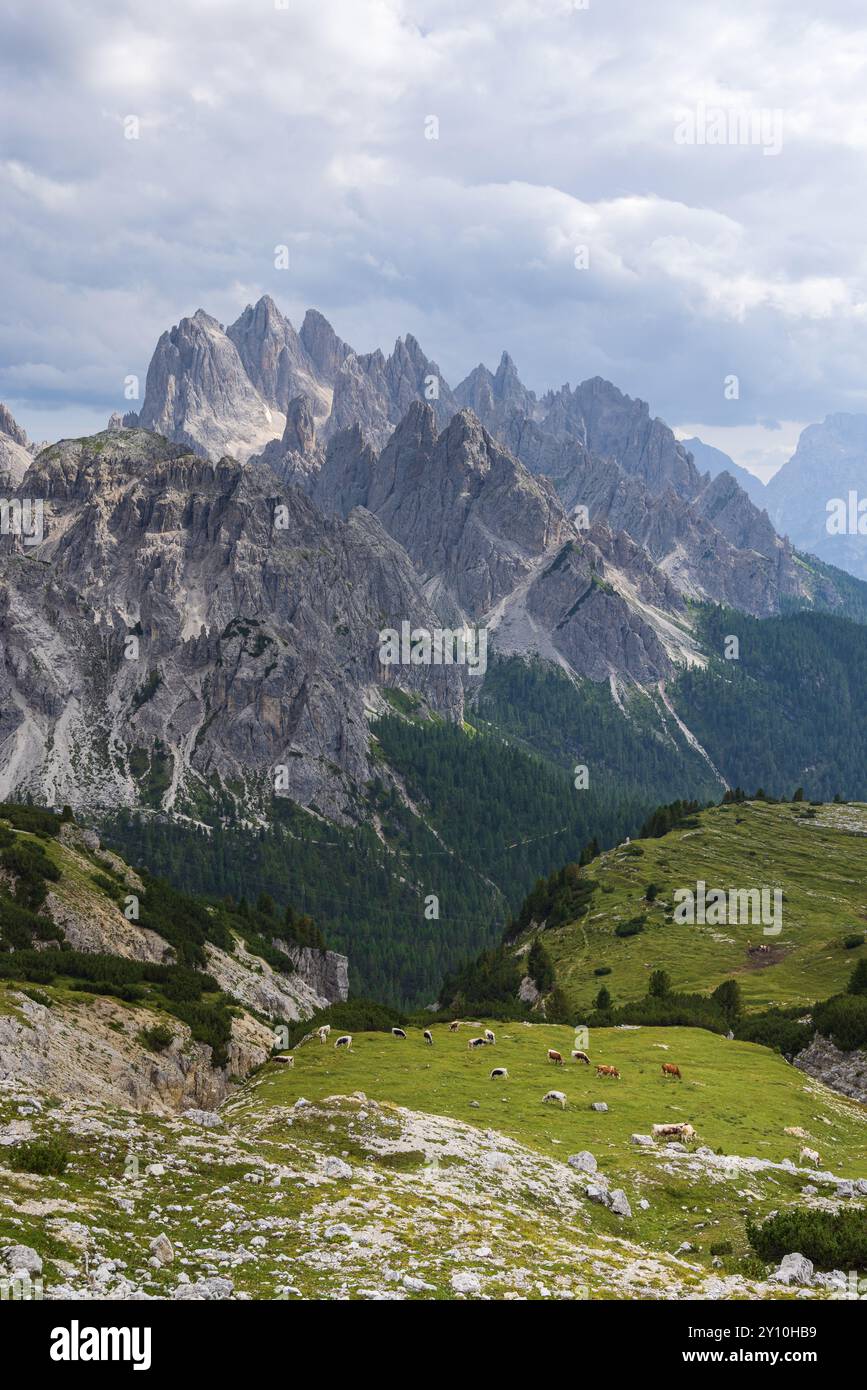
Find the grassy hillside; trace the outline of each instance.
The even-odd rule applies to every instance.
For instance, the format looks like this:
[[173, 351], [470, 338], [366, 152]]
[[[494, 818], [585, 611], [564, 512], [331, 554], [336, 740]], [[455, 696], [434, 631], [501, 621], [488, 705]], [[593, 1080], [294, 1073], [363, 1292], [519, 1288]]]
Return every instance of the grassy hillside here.
[[[635, 841], [602, 854], [588, 871], [598, 883], [589, 912], [580, 919], [542, 932], [542, 939], [555, 968], [556, 980], [573, 1006], [587, 1008], [604, 982], [615, 1004], [645, 996], [652, 971], [666, 970], [676, 991], [708, 993], [725, 979], [737, 979], [747, 1008], [811, 1003], [844, 989], [854, 964], [867, 953], [867, 946], [846, 950], [843, 937], [867, 929], [867, 805], [809, 807], [802, 803], [773, 804], [750, 802], [700, 811], [696, 827], [675, 830], [661, 838]], [[780, 887], [784, 893], [781, 934], [765, 938], [759, 925], [676, 925], [670, 918], [675, 888], [694, 888], [699, 879], [712, 888]], [[643, 931], [629, 938], [616, 935], [617, 924], [643, 918]], [[770, 945], [769, 953], [749, 955], [747, 942]], [[644, 896], [651, 882], [659, 887], [655, 902], [648, 904]], [[600, 967], [611, 970], [603, 978], [593, 974]]]
[[[8, 1142], [0, 1186], [0, 1243], [23, 1241], [42, 1254], [48, 1284], [74, 1290], [132, 1287], [171, 1297], [181, 1279], [228, 1278], [238, 1291], [260, 1298], [452, 1298], [463, 1289], [500, 1298], [796, 1297], [796, 1290], [764, 1282], [772, 1268], [749, 1251], [744, 1222], [793, 1206], [826, 1206], [840, 1178], [867, 1174], [866, 1110], [827, 1091], [766, 1050], [693, 1030], [603, 1030], [590, 1036], [591, 1055], [619, 1065], [622, 1081], [601, 1082], [584, 1067], [554, 1068], [544, 1060], [549, 1045], [569, 1053], [571, 1029], [521, 1024], [497, 1027], [497, 1045], [468, 1053], [466, 1029], [456, 1036], [435, 1025], [433, 1048], [414, 1030], [405, 1042], [384, 1033], [358, 1034], [351, 1054], [312, 1042], [297, 1049], [294, 1070], [267, 1064], [229, 1097], [214, 1127], [52, 1101], [34, 1103], [23, 1089], [0, 1091], [0, 1138]], [[619, 1215], [585, 1196], [588, 1179], [565, 1162], [582, 1149], [593, 1153], [611, 1188], [623, 1188], [633, 1214]], [[690, 1119], [699, 1133], [691, 1152], [634, 1146], [630, 1135], [674, 1119]], [[67, 1147], [67, 1167], [54, 1175], [12, 1170], [14, 1149], [23, 1139]], [[800, 1127], [835, 1178], [797, 1168], [801, 1139], [784, 1134], [785, 1127]], [[149, 1266], [150, 1242], [162, 1232], [171, 1243], [172, 1257], [164, 1266]], [[567, 1092], [567, 1110], [541, 1104], [552, 1084]], [[677, 1058], [683, 1082], [663, 1080], [659, 1062]], [[489, 1080], [492, 1065], [508, 1067], [508, 1081]], [[590, 1100], [607, 1101], [608, 1114], [590, 1111]]]

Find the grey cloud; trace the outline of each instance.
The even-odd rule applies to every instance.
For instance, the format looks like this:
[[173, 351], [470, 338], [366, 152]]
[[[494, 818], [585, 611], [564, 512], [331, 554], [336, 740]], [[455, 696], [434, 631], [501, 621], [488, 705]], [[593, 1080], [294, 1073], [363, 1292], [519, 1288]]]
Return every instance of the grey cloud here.
[[[281, 10], [240, 0], [55, 4], [50, 12], [9, 0], [0, 34], [0, 223], [5, 279], [0, 328], [0, 392], [32, 434], [64, 432], [123, 405], [122, 382], [129, 372], [142, 378], [159, 332], [201, 305], [225, 322], [266, 291], [296, 320], [314, 304], [362, 351], [412, 331], [452, 382], [506, 346], [535, 389], [601, 373], [664, 416], [725, 426], [867, 408], [863, 371], [866, 306], [862, 247], [861, 60], [867, 58], [867, 33], [856, 5], [735, 1], [718, 21], [702, 7], [608, 0], [581, 11], [566, 0], [515, 0], [506, 7], [425, 0], [342, 0]], [[728, 108], [782, 110], [784, 148], [771, 158], [755, 147], [678, 146], [673, 134], [678, 118], [702, 101]], [[721, 383], [732, 372], [741, 380], [739, 400], [725, 400]], [[274, 270], [273, 248], [290, 246], [291, 270]], [[123, 118], [140, 118], [141, 139], [124, 140]], [[439, 118], [440, 140], [424, 139], [425, 116]], [[589, 246], [590, 269], [573, 265], [578, 244]]]

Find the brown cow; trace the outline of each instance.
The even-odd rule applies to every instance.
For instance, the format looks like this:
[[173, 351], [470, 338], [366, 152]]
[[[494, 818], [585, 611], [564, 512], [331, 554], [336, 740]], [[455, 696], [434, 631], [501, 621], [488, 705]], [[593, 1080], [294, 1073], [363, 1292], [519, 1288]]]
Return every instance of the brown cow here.
[[604, 1064], [596, 1065], [596, 1072], [598, 1077], [612, 1077], [620, 1080], [620, 1072], [615, 1066]]
[[560, 1052], [552, 1049], [548, 1049], [547, 1056], [547, 1060], [557, 1065], [563, 1065], [563, 1058]]
[[671, 1076], [681, 1080], [682, 1078], [679, 1068], [676, 1064], [666, 1062], [662, 1064], [662, 1072], [664, 1076]]
[[460, 1025], [459, 1021], [455, 1020], [449, 1024], [449, 1033], [456, 1033], [459, 1029]]
[[572, 1059], [576, 1062], [581, 1062], [588, 1065], [591, 1063], [589, 1057], [584, 1051], [578, 1050], [572, 1050], [571, 1055]]

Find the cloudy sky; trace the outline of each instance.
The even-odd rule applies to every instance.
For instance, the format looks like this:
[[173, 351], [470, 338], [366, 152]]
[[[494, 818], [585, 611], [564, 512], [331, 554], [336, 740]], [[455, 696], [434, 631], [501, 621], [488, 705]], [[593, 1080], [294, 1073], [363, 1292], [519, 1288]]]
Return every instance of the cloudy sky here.
[[[201, 305], [225, 323], [267, 290], [297, 324], [308, 304], [322, 309], [342, 336], [364, 351], [412, 331], [452, 383], [508, 347], [526, 383], [538, 390], [600, 373], [687, 434], [696, 433], [764, 475], [789, 457], [800, 426], [833, 411], [867, 411], [867, 272], [863, 173], [867, 139], [867, 11], [853, 0], [736, 0], [711, 8], [683, 0], [439, 0], [87, 0], [0, 0], [0, 234], [3, 274], [0, 308], [0, 397], [35, 439], [99, 428], [123, 400], [124, 377], [145, 373], [158, 333]], [[289, 269], [274, 268], [274, 247], [290, 247]]]

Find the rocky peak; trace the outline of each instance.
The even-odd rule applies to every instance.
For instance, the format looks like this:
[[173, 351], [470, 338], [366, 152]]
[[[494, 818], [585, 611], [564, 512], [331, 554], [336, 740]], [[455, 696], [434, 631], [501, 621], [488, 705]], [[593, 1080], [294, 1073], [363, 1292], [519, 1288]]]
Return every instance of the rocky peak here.
[[254, 306], [248, 305], [236, 321], [227, 330], [227, 335], [235, 345], [247, 376], [267, 403], [284, 414], [290, 401], [303, 390], [317, 403], [321, 414], [326, 414], [326, 404], [315, 370], [292, 324], [280, 311], [271, 297], [265, 294]]
[[28, 450], [31, 446], [26, 433], [23, 428], [19, 426], [6, 406], [0, 402], [0, 433], [10, 439], [23, 448]]
[[536, 407], [535, 396], [522, 385], [514, 362], [504, 350], [495, 375], [480, 363], [455, 390], [455, 399], [460, 406], [470, 408], [491, 432], [504, 437], [509, 419], [514, 415], [530, 418]]
[[145, 398], [139, 418], [142, 426], [184, 445], [205, 457], [229, 452], [245, 459], [283, 429], [283, 419], [274, 414], [247, 374], [236, 345], [216, 320], [202, 310], [187, 318], [161, 336], [148, 369]]
[[299, 335], [302, 344], [320, 379], [332, 386], [337, 373], [348, 355], [352, 352], [351, 346], [339, 338], [329, 322], [320, 312], [314, 309], [307, 309]]
[[5, 479], [9, 484], [17, 485], [26, 473], [32, 458], [34, 447], [30, 442], [25, 431], [19, 426], [6, 406], [0, 403], [0, 479]]

